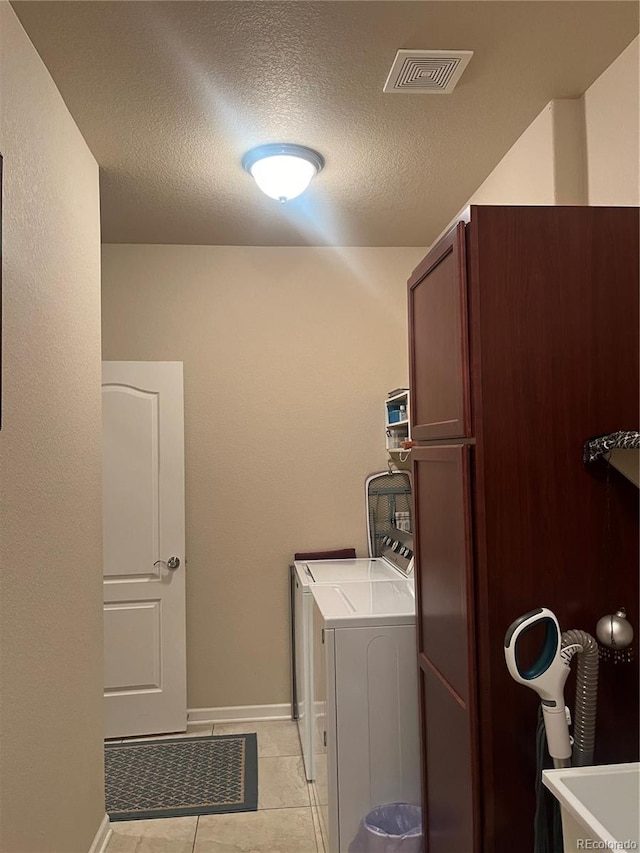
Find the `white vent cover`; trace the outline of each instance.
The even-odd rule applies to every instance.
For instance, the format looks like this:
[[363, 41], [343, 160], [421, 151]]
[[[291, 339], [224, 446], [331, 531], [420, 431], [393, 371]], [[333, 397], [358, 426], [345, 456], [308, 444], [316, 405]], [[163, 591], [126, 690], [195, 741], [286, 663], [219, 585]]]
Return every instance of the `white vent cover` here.
[[396, 56], [383, 89], [384, 93], [448, 94], [452, 92], [473, 54], [473, 51], [417, 50], [399, 50]]

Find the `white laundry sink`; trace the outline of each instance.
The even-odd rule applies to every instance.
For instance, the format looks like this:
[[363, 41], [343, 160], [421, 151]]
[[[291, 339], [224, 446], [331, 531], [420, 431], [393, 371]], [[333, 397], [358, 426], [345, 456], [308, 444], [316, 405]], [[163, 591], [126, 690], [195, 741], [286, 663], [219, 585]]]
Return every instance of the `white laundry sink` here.
[[565, 853], [589, 849], [624, 850], [640, 850], [640, 763], [620, 764], [548, 770], [543, 771], [543, 782], [560, 803], [561, 809]]

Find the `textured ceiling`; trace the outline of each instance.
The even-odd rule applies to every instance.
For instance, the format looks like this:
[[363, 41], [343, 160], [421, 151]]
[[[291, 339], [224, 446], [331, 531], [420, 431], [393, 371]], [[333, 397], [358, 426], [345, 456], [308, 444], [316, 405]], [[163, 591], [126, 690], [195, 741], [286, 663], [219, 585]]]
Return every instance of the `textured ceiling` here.
[[[29, 0], [11, 4], [50, 71], [101, 168], [102, 222], [104, 242], [254, 245], [429, 245], [549, 100], [578, 97], [639, 32], [637, 2], [366, 2], [60, 2]], [[320, 150], [327, 166], [304, 196], [283, 206], [264, 197], [239, 164], [245, 151], [258, 144], [279, 141], [300, 143]], [[452, 95], [382, 94], [382, 88], [397, 49], [472, 49], [475, 54]]]

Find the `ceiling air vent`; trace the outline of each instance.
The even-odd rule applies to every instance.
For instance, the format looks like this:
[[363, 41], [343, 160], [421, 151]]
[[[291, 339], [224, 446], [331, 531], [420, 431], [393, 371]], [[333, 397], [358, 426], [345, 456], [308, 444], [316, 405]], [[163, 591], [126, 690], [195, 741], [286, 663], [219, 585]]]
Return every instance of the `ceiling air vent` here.
[[473, 51], [417, 50], [399, 50], [396, 56], [383, 89], [384, 93], [448, 94], [452, 92], [473, 54]]

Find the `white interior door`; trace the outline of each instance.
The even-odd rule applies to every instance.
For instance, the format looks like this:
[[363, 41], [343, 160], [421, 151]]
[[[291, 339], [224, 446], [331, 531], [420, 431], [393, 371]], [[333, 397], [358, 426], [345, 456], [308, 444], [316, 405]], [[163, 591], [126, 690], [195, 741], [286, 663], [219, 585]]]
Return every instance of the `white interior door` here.
[[103, 362], [103, 418], [104, 645], [105, 649], [105, 738], [186, 730], [186, 677], [183, 366], [180, 362]]

